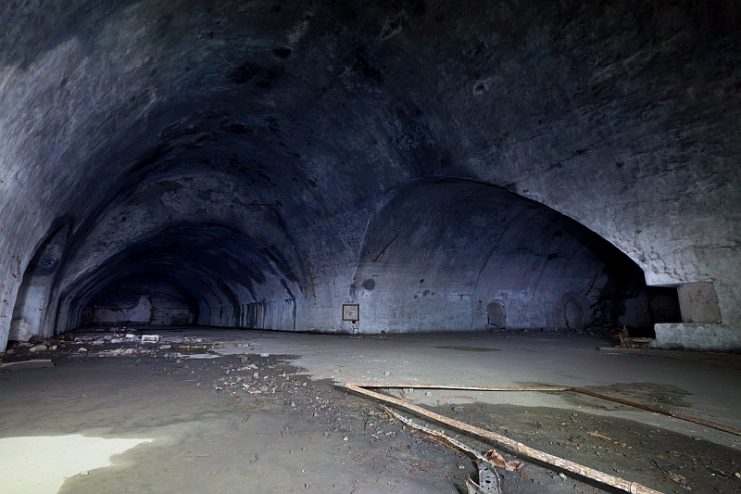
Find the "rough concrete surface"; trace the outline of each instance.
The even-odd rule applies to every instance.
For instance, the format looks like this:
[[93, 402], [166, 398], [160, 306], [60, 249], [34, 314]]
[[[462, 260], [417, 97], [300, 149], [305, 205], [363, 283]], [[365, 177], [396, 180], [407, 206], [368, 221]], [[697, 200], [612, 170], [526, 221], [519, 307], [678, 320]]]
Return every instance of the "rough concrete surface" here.
[[737, 328], [714, 324], [693, 323], [655, 324], [656, 338], [654, 344], [655, 348], [670, 349], [724, 351], [741, 352], [741, 332]]
[[[375, 404], [334, 387], [336, 382], [578, 386], [740, 428], [739, 352], [741, 348], [741, 2], [730, 0], [703, 2], [476, 0], [7, 0], [0, 3], [0, 400], [0, 493], [460, 492], [477, 465], [385, 416]], [[497, 393], [404, 389], [387, 392], [611, 473], [671, 492], [741, 492], [740, 436], [574, 393]], [[522, 472], [501, 473], [505, 493], [594, 493], [600, 487], [530, 462]], [[597, 351], [617, 334], [625, 349]], [[462, 436], [481, 452], [490, 446]]]
[[[529, 383], [578, 385], [739, 427], [738, 355], [725, 355], [721, 360], [683, 359], [678, 352], [669, 357], [610, 355], [595, 349], [603, 341], [593, 337], [551, 338], [548, 334], [459, 336], [455, 334], [369, 336], [363, 337], [256, 332], [163, 332], [160, 345], [103, 342], [103, 332], [60, 341], [60, 350], [49, 353], [57, 367], [0, 373], [0, 391], [5, 399], [0, 424], [0, 473], [15, 484], [3, 483], [3, 493], [258, 492], [454, 493], [476, 469], [467, 458], [405, 429], [384, 415], [376, 404], [336, 389], [331, 383], [361, 379], [379, 382], [401, 380], [442, 384], [523, 385]], [[539, 394], [516, 394], [407, 390], [405, 397], [445, 414], [507, 435], [536, 447], [667, 492], [734, 492], [739, 486], [739, 437], [586, 397]], [[599, 488], [528, 462], [518, 473], [501, 472], [506, 493], [595, 493]], [[45, 448], [48, 465], [39, 469], [34, 448]], [[482, 451], [490, 447], [471, 438], [460, 438]], [[183, 358], [205, 352], [219, 357], [207, 360]], [[22, 346], [5, 359], [24, 359]], [[73, 443], [76, 448], [74, 463], [64, 454]], [[20, 446], [28, 455], [15, 454]]]
[[[209, 326], [348, 332], [467, 330], [484, 327], [578, 327], [591, 324], [642, 326], [671, 321], [649, 315], [651, 295], [643, 285], [670, 286], [711, 281], [717, 306], [709, 308], [726, 327], [741, 327], [741, 171], [740, 10], [737, 2], [513, 2], [406, 0], [397, 2], [128, 0], [98, 2], [4, 1], [0, 13], [0, 221], [0, 350], [12, 327], [44, 337], [87, 323], [96, 295], [155, 281], [167, 284], [163, 297], [187, 301], [190, 319]], [[339, 318], [341, 303], [361, 303], [361, 319], [355, 327]]]

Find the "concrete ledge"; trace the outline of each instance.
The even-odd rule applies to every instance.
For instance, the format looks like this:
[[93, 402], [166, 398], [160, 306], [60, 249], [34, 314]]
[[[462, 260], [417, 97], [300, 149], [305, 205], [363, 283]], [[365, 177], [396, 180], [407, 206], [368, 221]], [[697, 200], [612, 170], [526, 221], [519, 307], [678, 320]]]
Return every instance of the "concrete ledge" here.
[[662, 323], [655, 325], [656, 339], [652, 346], [653, 348], [710, 351], [741, 351], [741, 329], [719, 324], [705, 323]]

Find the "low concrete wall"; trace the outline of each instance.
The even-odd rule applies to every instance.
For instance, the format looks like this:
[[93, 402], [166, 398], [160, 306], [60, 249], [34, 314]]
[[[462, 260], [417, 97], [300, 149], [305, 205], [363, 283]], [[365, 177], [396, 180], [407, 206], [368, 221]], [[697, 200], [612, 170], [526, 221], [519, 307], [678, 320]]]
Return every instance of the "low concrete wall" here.
[[664, 349], [701, 350], [706, 351], [741, 351], [741, 328], [737, 328], [719, 324], [689, 323], [663, 323], [655, 325], [656, 339], [653, 347]]

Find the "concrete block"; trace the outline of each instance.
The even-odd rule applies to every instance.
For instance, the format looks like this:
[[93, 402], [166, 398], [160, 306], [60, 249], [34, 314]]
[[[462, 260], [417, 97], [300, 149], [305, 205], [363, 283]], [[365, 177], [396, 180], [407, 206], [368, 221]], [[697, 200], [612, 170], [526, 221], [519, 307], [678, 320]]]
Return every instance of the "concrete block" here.
[[741, 328], [734, 327], [718, 324], [690, 323], [662, 323], [655, 325], [656, 339], [653, 346], [660, 349], [674, 349], [708, 351], [741, 351]]
[[708, 281], [682, 284], [677, 287], [679, 301], [682, 313], [682, 320], [689, 323], [721, 323], [721, 316], [718, 299], [716, 293], [713, 283]]

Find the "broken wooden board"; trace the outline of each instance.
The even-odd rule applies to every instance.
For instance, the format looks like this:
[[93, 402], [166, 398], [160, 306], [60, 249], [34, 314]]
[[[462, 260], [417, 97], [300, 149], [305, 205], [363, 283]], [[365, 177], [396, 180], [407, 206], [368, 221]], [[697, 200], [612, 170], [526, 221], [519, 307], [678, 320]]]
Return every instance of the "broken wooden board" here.
[[33, 360], [18, 361], [14, 362], [0, 363], [0, 370], [9, 370], [14, 371], [30, 369], [47, 368], [55, 367], [53, 361], [49, 359], [31, 359]]
[[360, 383], [354, 382], [345, 384], [367, 389], [422, 389], [455, 390], [490, 392], [571, 392], [585, 395], [595, 398], [620, 404], [625, 406], [663, 415], [717, 430], [741, 437], [741, 430], [731, 426], [710, 421], [665, 408], [641, 403], [593, 391], [587, 388], [546, 386], [547, 387], [492, 387], [427, 384], [417, 383], [413, 384], [397, 383]]
[[522, 466], [522, 462], [518, 461], [506, 461], [499, 453], [494, 450], [490, 450], [484, 454], [477, 451], [469, 446], [454, 438], [449, 436], [441, 431], [434, 430], [424, 425], [420, 424], [388, 407], [384, 406], [382, 408], [391, 416], [397, 419], [409, 427], [430, 436], [436, 441], [450, 447], [467, 455], [478, 464], [489, 465], [490, 468], [502, 468], [508, 471], [518, 471]]
[[641, 484], [599, 471], [578, 463], [541, 451], [502, 435], [456, 420], [426, 409], [408, 401], [396, 398], [376, 392], [351, 384], [335, 384], [340, 388], [385, 403], [393, 405], [435, 422], [442, 424], [464, 433], [472, 435], [486, 441], [502, 446], [518, 456], [531, 459], [552, 466], [556, 468], [632, 494], [662, 494], [661, 492], [650, 488]]

